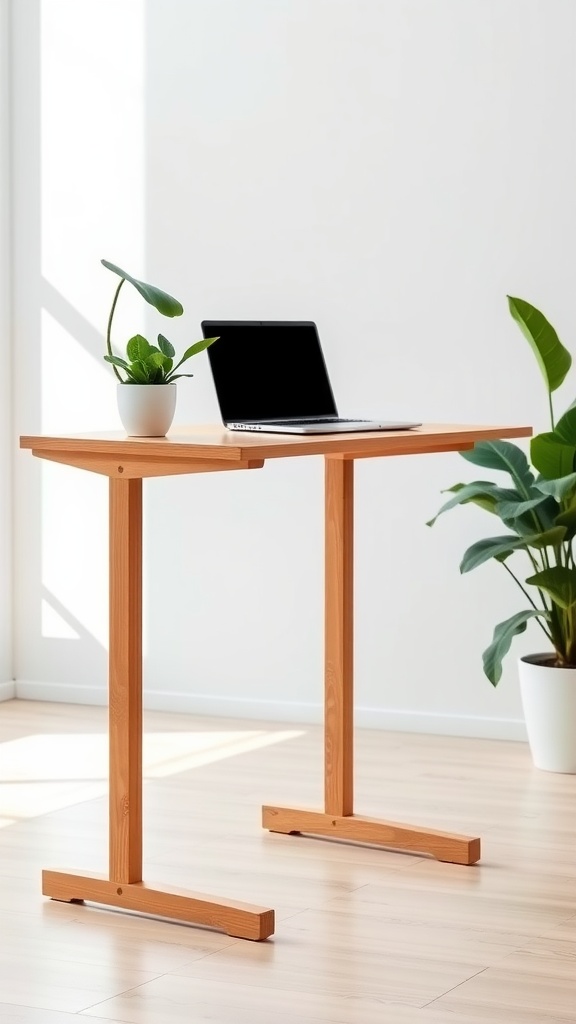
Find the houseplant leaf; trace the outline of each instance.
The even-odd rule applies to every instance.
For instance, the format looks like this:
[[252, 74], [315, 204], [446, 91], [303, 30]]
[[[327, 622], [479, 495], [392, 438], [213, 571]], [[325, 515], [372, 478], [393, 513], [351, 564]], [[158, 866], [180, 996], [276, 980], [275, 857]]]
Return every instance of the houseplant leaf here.
[[146, 358], [145, 362], [149, 366], [162, 369], [165, 373], [170, 367], [172, 362], [169, 358], [158, 351], [151, 351]]
[[519, 298], [507, 296], [510, 313], [519, 326], [531, 346], [546, 383], [549, 393], [555, 391], [563, 382], [570, 368], [572, 360], [570, 354], [560, 341], [555, 330], [542, 313], [528, 302]]
[[128, 359], [132, 362], [138, 360], [145, 360], [151, 350], [151, 345], [142, 335], [138, 334], [128, 340], [126, 348]]
[[460, 452], [461, 457], [474, 464], [486, 468], [505, 471], [509, 473], [522, 497], [526, 499], [532, 496], [530, 492], [534, 481], [534, 476], [531, 471], [525, 454], [518, 446], [506, 441], [497, 440], [477, 442], [472, 449]]
[[563, 525], [566, 529], [566, 540], [571, 539], [576, 535], [576, 506], [575, 504], [558, 515], [555, 521], [557, 525]]
[[434, 518], [428, 521], [426, 525], [432, 526], [441, 514], [460, 504], [473, 503], [478, 505], [488, 511], [494, 512], [499, 501], [512, 501], [520, 496], [516, 490], [500, 488], [491, 481], [478, 481], [467, 484], [459, 483], [448, 489], [446, 493], [454, 492], [454, 496], [443, 505]]
[[149, 384], [149, 375], [143, 362], [139, 360], [135, 360], [130, 363], [126, 371], [131, 377], [134, 383], [143, 384]]
[[571, 474], [576, 467], [576, 407], [571, 407], [561, 418], [553, 431], [536, 435], [531, 442], [531, 458], [535, 467], [545, 478], [552, 479]]
[[535, 487], [544, 494], [550, 495], [559, 501], [565, 500], [573, 497], [576, 493], [576, 473], [571, 473], [557, 479], [540, 479], [535, 482]]
[[515, 550], [521, 547], [525, 547], [524, 539], [511, 534], [501, 536], [486, 538], [470, 546], [464, 553], [460, 566], [460, 573], [468, 572], [492, 558], [498, 558], [503, 561]]
[[527, 536], [518, 536], [511, 534], [484, 539], [474, 544], [465, 552], [460, 565], [461, 573], [468, 572], [492, 558], [503, 561], [515, 550], [527, 549], [531, 547], [537, 548], [552, 547], [561, 543], [565, 536], [567, 530], [562, 526], [555, 526], [549, 530]]
[[555, 515], [554, 524], [566, 527], [566, 540], [571, 540], [576, 533], [576, 472], [554, 480], [537, 480], [535, 486], [543, 493], [551, 497], [555, 502], [561, 502], [560, 511]]
[[554, 433], [560, 441], [576, 448], [576, 405], [566, 411], [555, 426]]
[[178, 369], [182, 364], [194, 355], [199, 353], [205, 350], [214, 342], [219, 339], [215, 338], [209, 338], [207, 339], [203, 339], [195, 343], [187, 349], [181, 359], [174, 365], [174, 370]]
[[492, 642], [483, 653], [483, 665], [485, 674], [494, 687], [500, 680], [502, 672], [502, 663], [504, 656], [508, 653], [513, 637], [525, 631], [527, 623], [530, 618], [539, 616], [547, 619], [547, 612], [536, 609], [518, 612], [495, 627]]
[[162, 334], [158, 334], [158, 345], [161, 352], [165, 355], [171, 359], [173, 359], [175, 355], [175, 350], [173, 346], [169, 340], [164, 336]]
[[110, 356], [106, 354], [103, 358], [107, 361], [115, 366], [121, 367], [126, 370], [128, 369], [128, 363], [123, 359], [114, 355]]
[[507, 501], [499, 502], [495, 510], [507, 527], [519, 535], [527, 538], [536, 533], [541, 533], [550, 529], [557, 524], [556, 518], [560, 509], [558, 502], [551, 496], [536, 492], [532, 487], [532, 493], [538, 495], [525, 501]]
[[555, 525], [549, 529], [540, 533], [522, 537], [526, 547], [541, 549], [548, 547], [556, 547], [565, 540], [566, 531], [565, 527], [560, 525]]
[[183, 308], [180, 302], [167, 293], [156, 287], [145, 283], [136, 279], [120, 268], [106, 260], [102, 259], [101, 262], [105, 267], [125, 280], [131, 283], [147, 302], [165, 316], [170, 317], [180, 316], [183, 312]]
[[536, 470], [545, 478], [550, 480], [571, 474], [576, 466], [576, 448], [561, 441], [555, 432], [546, 432], [533, 437], [530, 444], [531, 460]]
[[549, 594], [554, 603], [565, 609], [569, 609], [576, 604], [576, 569], [570, 569], [564, 566], [552, 566], [525, 579], [527, 583], [535, 586]]
[[513, 500], [507, 500], [499, 502], [496, 507], [496, 512], [502, 520], [514, 520], [526, 515], [526, 513], [535, 510], [549, 502], [549, 495], [541, 494], [537, 497], [523, 501]]

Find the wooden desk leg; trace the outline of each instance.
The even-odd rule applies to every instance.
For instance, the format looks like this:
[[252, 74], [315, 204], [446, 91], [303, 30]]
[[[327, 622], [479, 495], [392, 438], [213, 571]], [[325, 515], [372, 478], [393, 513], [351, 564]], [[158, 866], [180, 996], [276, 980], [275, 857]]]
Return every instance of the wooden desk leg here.
[[346, 816], [353, 814], [353, 524], [353, 483], [354, 461], [327, 459], [325, 463], [325, 743], [325, 811], [327, 815]]
[[265, 939], [274, 932], [274, 910], [183, 890], [172, 891], [161, 885], [146, 885], [142, 880], [142, 479], [111, 479], [110, 484], [110, 631], [109, 688], [110, 771], [109, 786], [109, 876], [84, 876], [68, 872], [43, 871], [43, 893], [53, 899], [71, 902], [90, 901], [221, 929], [230, 935], [255, 940]]
[[109, 877], [111, 881], [124, 884], [142, 881], [142, 479], [118, 480], [110, 479], [110, 548], [109, 701]]
[[326, 456], [325, 554], [325, 811], [319, 812], [272, 806], [263, 806], [262, 822], [264, 828], [281, 833], [306, 833], [427, 853], [440, 860], [471, 865], [480, 859], [480, 839], [446, 833], [399, 823], [357, 816], [353, 812], [353, 461]]

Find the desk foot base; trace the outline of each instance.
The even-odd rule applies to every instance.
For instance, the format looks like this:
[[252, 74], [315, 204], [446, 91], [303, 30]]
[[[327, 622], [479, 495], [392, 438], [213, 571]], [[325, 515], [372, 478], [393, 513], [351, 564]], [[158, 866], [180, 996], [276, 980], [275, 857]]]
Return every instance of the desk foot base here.
[[389, 848], [399, 848], [407, 851], [430, 854], [440, 861], [469, 865], [476, 863], [480, 858], [480, 839], [421, 828], [409, 825], [354, 815], [344, 816], [330, 815], [326, 813], [272, 806], [262, 806], [262, 824], [265, 829], [281, 833], [306, 833], [363, 843], [380, 845]]
[[50, 871], [42, 871], [42, 893], [52, 899], [67, 902], [77, 902], [88, 901], [156, 916], [175, 919], [220, 930], [231, 936], [258, 941], [268, 938], [274, 931], [274, 910], [241, 902], [231, 901], [208, 895], [181, 890], [170, 890], [158, 885], [151, 886], [141, 881], [127, 884], [111, 881], [105, 876], [84, 876], [79, 874]]

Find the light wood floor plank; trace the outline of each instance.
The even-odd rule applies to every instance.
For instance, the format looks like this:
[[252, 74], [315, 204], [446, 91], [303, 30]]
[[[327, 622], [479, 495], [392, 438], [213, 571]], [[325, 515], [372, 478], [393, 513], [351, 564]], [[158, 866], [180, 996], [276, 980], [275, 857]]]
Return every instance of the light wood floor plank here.
[[491, 1011], [507, 1014], [509, 1021], [522, 1020], [522, 1014], [540, 1014], [539, 1018], [574, 1022], [576, 1010], [576, 982], [573, 957], [566, 958], [533, 954], [525, 950], [510, 955], [502, 965], [490, 968], [466, 982], [436, 1001], [435, 1008], [441, 1011], [484, 1013], [487, 1017]]
[[473, 868], [439, 863], [428, 857], [313, 838], [265, 833], [259, 825], [262, 803], [322, 807], [322, 737], [316, 727], [150, 713], [145, 714], [144, 877], [277, 909], [277, 934], [264, 944], [236, 940], [215, 931], [100, 908], [47, 901], [40, 893], [40, 868], [101, 872], [107, 869], [107, 804], [102, 764], [106, 738], [106, 709], [12, 701], [0, 705], [0, 1019], [3, 1024], [70, 1024], [80, 1018], [111, 1024], [198, 1024], [498, 1024], [575, 1024], [576, 1004], [576, 778], [535, 771], [524, 744], [356, 731], [356, 806], [363, 814], [483, 837], [483, 859]]
[[[53, 1011], [25, 1006], [19, 1006], [14, 1004], [0, 1003], [0, 1019], [3, 1024], [78, 1024], [78, 1014], [59, 1011]], [[122, 1024], [120, 1020], [112, 1021], [110, 1019], [90, 1017], [91, 1024]]]

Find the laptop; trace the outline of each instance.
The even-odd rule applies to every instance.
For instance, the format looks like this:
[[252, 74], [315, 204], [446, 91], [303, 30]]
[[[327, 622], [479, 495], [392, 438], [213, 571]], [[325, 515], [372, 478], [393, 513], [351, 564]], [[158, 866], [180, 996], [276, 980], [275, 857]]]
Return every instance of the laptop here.
[[257, 431], [292, 434], [317, 434], [412, 429], [421, 423], [339, 417], [315, 323], [304, 321], [230, 321], [204, 320], [201, 325], [204, 338], [219, 337], [207, 350], [222, 420], [228, 429], [236, 431]]

